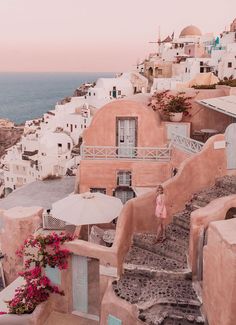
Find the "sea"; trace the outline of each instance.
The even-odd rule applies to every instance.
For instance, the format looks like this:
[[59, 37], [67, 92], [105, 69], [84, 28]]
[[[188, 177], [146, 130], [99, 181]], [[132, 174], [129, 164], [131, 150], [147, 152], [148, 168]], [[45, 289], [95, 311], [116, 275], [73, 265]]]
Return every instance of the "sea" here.
[[18, 124], [21, 124], [28, 120], [40, 117], [46, 112], [51, 109], [54, 109], [55, 104], [62, 99], [69, 96], [72, 96], [75, 89], [79, 87], [82, 83], [95, 81], [101, 77], [114, 77], [116, 73], [104, 72], [77, 72], [75, 73], [0, 73], [0, 118], [6, 118]]

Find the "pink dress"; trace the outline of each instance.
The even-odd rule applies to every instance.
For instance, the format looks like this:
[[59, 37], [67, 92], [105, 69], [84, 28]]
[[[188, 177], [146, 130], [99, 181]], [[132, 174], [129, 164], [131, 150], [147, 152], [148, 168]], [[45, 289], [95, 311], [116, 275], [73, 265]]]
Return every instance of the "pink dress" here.
[[167, 213], [165, 203], [165, 198], [164, 194], [159, 194], [156, 199], [156, 205], [155, 216], [160, 218], [164, 218], [163, 219], [167, 217]]

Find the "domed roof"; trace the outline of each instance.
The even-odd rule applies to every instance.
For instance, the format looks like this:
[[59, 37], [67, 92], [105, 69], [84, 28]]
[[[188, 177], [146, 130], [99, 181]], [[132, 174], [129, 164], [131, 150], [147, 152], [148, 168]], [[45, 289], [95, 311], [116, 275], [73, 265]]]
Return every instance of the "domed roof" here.
[[202, 34], [199, 28], [193, 25], [190, 25], [186, 27], [181, 31], [180, 36], [181, 37], [188, 37], [197, 36], [201, 36]]

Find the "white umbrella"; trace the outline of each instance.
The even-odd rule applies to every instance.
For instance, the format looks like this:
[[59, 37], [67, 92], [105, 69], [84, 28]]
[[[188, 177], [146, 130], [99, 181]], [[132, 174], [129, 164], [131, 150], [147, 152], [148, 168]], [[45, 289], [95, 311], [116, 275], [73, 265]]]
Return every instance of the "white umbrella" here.
[[123, 205], [120, 199], [115, 197], [109, 196], [98, 192], [94, 193], [86, 192], [87, 193], [69, 195], [69, 196], [52, 204], [52, 215], [53, 217], [64, 221], [70, 224], [77, 225], [84, 225], [104, 223], [109, 223], [118, 216], [123, 206]]

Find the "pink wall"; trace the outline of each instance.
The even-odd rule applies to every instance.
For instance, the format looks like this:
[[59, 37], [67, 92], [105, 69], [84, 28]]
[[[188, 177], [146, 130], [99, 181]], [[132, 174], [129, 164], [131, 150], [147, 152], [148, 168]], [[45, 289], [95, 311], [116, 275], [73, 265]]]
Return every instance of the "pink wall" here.
[[194, 276], [196, 274], [197, 270], [198, 248], [199, 236], [202, 230], [206, 230], [211, 222], [215, 221], [224, 220], [227, 212], [231, 207], [236, 206], [236, 195], [230, 195], [232, 196], [223, 197], [212, 201], [205, 207], [196, 210], [192, 212], [191, 217], [190, 239], [189, 246], [189, 262]]
[[82, 160], [80, 165], [79, 172], [79, 189], [80, 193], [88, 191], [92, 187], [103, 187], [107, 189], [107, 194], [112, 195], [113, 190], [117, 187], [117, 172], [120, 170], [126, 170], [131, 171], [132, 175], [132, 186], [138, 186], [155, 187], [159, 183], [164, 181], [170, 177], [171, 173], [171, 166], [169, 162], [165, 163], [149, 161], [130, 161], [110, 160], [112, 161], [100, 160], [95, 161], [89, 160]]
[[[204, 249], [203, 289], [203, 298], [204, 308], [210, 325], [235, 325], [236, 317], [236, 236], [236, 219], [229, 219], [231, 220], [213, 222], [210, 224], [208, 232], [208, 241], [207, 245]], [[236, 199], [235, 197], [233, 206], [236, 207]]]
[[150, 108], [138, 102], [123, 100], [117, 100], [117, 101], [107, 104], [96, 113], [89, 128], [84, 132], [83, 136], [84, 144], [92, 146], [116, 146], [116, 117], [137, 117], [138, 121], [137, 134], [138, 132], [137, 146], [142, 147], [157, 147], [164, 144], [164, 133], [163, 129], [160, 125], [157, 114]]

